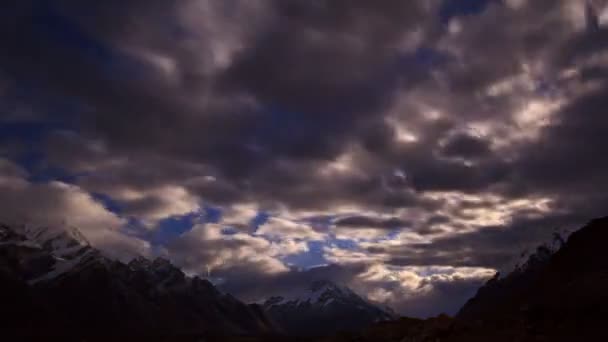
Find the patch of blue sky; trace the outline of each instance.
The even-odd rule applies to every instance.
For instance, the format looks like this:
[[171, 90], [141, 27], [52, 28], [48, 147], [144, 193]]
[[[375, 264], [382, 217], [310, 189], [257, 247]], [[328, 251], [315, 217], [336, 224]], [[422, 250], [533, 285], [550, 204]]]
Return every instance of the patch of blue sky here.
[[163, 245], [168, 243], [174, 239], [190, 231], [197, 222], [201, 215], [200, 213], [196, 212], [184, 215], [171, 217], [161, 220], [158, 224], [158, 226], [151, 242], [155, 244]]
[[120, 203], [109, 196], [105, 194], [94, 192], [90, 194], [93, 198], [93, 199], [102, 204], [106, 209], [107, 210], [117, 215], [121, 215], [124, 211], [124, 209]]
[[221, 221], [222, 217], [222, 209], [218, 207], [207, 205], [205, 205], [202, 210], [202, 214], [200, 217], [203, 223], [218, 223]]
[[452, 17], [463, 16], [476, 15], [482, 13], [491, 2], [498, 2], [501, 0], [444, 0], [441, 6], [439, 14], [441, 21], [445, 23], [449, 21]]
[[249, 224], [251, 228], [253, 233], [257, 232], [260, 226], [264, 225], [268, 221], [270, 217], [269, 213], [263, 211], [259, 211], [256, 215], [250, 222]]
[[302, 269], [308, 269], [327, 264], [328, 262], [324, 255], [324, 249], [327, 244], [321, 241], [311, 241], [307, 242], [308, 246], [308, 251], [284, 257], [282, 261], [291, 266]]

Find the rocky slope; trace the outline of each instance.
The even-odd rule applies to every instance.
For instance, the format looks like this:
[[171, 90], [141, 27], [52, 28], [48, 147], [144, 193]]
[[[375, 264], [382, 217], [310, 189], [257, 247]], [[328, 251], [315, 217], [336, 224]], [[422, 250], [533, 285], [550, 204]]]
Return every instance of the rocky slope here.
[[562, 248], [548, 257], [541, 251], [534, 256], [526, 267], [517, 270], [503, 278], [496, 277], [488, 282], [460, 311], [457, 318], [460, 323], [479, 327], [481, 331], [499, 331], [516, 332], [521, 335], [563, 339], [584, 340], [586, 335], [592, 341], [599, 335], [608, 336], [603, 325], [608, 319], [608, 250], [606, 246], [608, 240], [608, 218], [595, 219], [578, 231], [572, 234]]
[[229, 295], [220, 292], [208, 281], [196, 277], [190, 278], [168, 261], [160, 258], [153, 261], [140, 258], [126, 264], [106, 258], [89, 244], [76, 229], [27, 227], [23, 226], [15, 227], [0, 225], [0, 300], [2, 307], [0, 318], [5, 334], [52, 336], [79, 336], [144, 335], [166, 336], [209, 334], [244, 335], [265, 333], [272, 330], [272, 325], [259, 306], [246, 305]]

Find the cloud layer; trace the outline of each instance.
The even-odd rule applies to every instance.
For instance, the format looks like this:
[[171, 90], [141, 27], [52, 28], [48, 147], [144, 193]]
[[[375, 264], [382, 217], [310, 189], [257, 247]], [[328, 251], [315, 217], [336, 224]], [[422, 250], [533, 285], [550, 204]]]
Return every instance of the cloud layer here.
[[31, 220], [78, 225], [96, 245], [120, 257], [136, 254], [164, 254], [190, 272], [210, 276], [240, 297], [254, 301], [322, 277], [344, 282], [376, 301], [392, 304], [403, 314], [425, 316], [445, 311], [453, 313], [493, 271], [507, 268], [522, 251], [550, 238], [553, 231], [568, 229], [589, 218], [605, 214], [608, 164], [603, 157], [607, 129], [608, 11], [606, 1], [560, 0], [486, 0], [470, 6], [459, 1], [248, 0], [108, 1], [85, 5], [78, 1], [27, 1], [12, 4], [0, 16], [3, 52], [0, 58], [0, 199], [3, 220]]

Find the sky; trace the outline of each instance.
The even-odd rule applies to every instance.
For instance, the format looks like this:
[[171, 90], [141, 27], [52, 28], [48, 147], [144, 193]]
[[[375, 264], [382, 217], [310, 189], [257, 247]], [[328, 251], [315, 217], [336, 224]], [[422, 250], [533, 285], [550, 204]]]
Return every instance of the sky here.
[[6, 3], [0, 15], [0, 220], [78, 227], [97, 248], [124, 262], [137, 255], [166, 257], [190, 274], [209, 278], [221, 288], [250, 303], [294, 291], [322, 278], [345, 284], [372, 301], [389, 305], [403, 315], [424, 317], [445, 312], [452, 314], [495, 272], [508, 270], [524, 255], [559, 232], [567, 232], [591, 218], [605, 215], [608, 196], [608, 133], [608, 27], [608, 1], [558, 0], [181, 0], [81, 1], [71, 0], [23, 0]]

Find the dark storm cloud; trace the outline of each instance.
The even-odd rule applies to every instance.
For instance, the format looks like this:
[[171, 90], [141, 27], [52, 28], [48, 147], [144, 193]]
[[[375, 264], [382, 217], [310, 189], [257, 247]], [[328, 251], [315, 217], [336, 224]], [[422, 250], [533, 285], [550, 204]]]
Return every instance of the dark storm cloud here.
[[[263, 104], [265, 113], [247, 115], [245, 107], [226, 112], [221, 108], [201, 108], [183, 99], [184, 95], [213, 95], [212, 78], [196, 72], [205, 62], [197, 49], [182, 51], [175, 41], [186, 40], [189, 34], [176, 17], [181, 5], [164, 2], [134, 2], [124, 6], [109, 1], [86, 8], [77, 2], [68, 1], [55, 3], [41, 1], [18, 5], [5, 15], [14, 19], [5, 21], [4, 32], [8, 54], [3, 57], [5, 67], [18, 77], [34, 82], [44, 82], [54, 92], [78, 101], [91, 110], [81, 122], [118, 147], [133, 149], [149, 143], [164, 153], [175, 153], [224, 166], [227, 173], [249, 168], [268, 160], [248, 148], [247, 144], [291, 157], [331, 157], [338, 151], [342, 141], [360, 121], [355, 114], [379, 109], [393, 86], [391, 82], [399, 73], [392, 69], [391, 61], [397, 57], [394, 46], [404, 30], [416, 23], [402, 17], [419, 18], [424, 12], [422, 5], [391, 1], [381, 4], [326, 2], [275, 2], [276, 15], [271, 18], [272, 29], [265, 30], [240, 54], [220, 79], [220, 84], [228, 82], [234, 90], [225, 95], [253, 94]], [[175, 60], [182, 78], [178, 88], [170, 88], [158, 78], [158, 70], [127, 53], [123, 46], [130, 43], [135, 47], [156, 50]], [[240, 144], [231, 142], [231, 137], [240, 137]], [[133, 133], [134, 126], [139, 128], [136, 138]], [[167, 132], [176, 134], [169, 141]], [[202, 41], [200, 48], [210, 48]], [[283, 134], [285, 127], [290, 134]]]
[[[164, 2], [134, 2], [122, 7], [116, 2], [105, 2], [90, 8], [74, 1], [55, 2], [23, 2], [10, 10], [3, 30], [8, 54], [3, 56], [3, 64], [10, 75], [28, 83], [42, 84], [49, 96], [58, 96], [80, 107], [61, 115], [73, 119], [75, 130], [103, 141], [112, 157], [120, 155], [136, 162], [149, 153], [207, 165], [232, 181], [243, 180], [262, 173], [281, 176], [284, 160], [331, 160], [339, 154], [347, 143], [363, 138], [366, 144], [378, 139], [366, 138], [377, 126], [383, 136], [391, 137], [381, 115], [399, 78], [418, 78], [415, 65], [399, 64], [399, 47], [406, 33], [434, 25], [420, 20], [424, 15], [433, 11], [431, 3], [390, 1], [372, 5], [366, 2], [269, 2], [267, 13], [259, 16], [266, 21], [226, 70], [215, 76], [201, 70], [209, 63], [206, 49], [214, 48], [205, 42], [207, 32], [192, 32], [180, 22], [179, 10], [195, 2], [189, 1], [177, 5]], [[164, 81], [159, 70], [124, 47], [134, 50], [156, 51], [174, 61], [179, 74], [179, 84], [173, 86]], [[210, 6], [209, 17], [225, 15], [227, 30], [240, 24], [229, 13], [242, 4], [237, 2], [232, 6]], [[157, 164], [157, 173], [165, 173], [168, 183], [179, 179], [172, 170], [163, 170], [164, 164]], [[238, 96], [252, 96], [261, 106], [238, 105]], [[299, 179], [292, 180], [285, 174], [284, 187], [296, 185]], [[203, 106], [195, 98], [217, 98]], [[199, 39], [193, 47], [188, 44], [192, 35]], [[388, 202], [396, 202], [393, 194]]]
[[529, 187], [561, 194], [602, 194], [608, 186], [608, 182], [604, 176], [608, 170], [608, 163], [605, 158], [598, 158], [603, 152], [603, 146], [607, 146], [608, 140], [606, 133], [608, 129], [608, 119], [604, 109], [608, 103], [608, 85], [604, 84], [601, 88], [575, 101], [557, 113], [558, 118], [557, 123], [549, 127], [543, 132], [538, 145], [532, 146], [525, 152], [519, 167], [521, 171], [521, 181]]
[[[242, 108], [199, 108], [178, 95], [179, 90], [189, 94], [193, 91], [184, 80], [176, 90], [147, 78], [159, 73], [138, 59], [117, 48], [129, 43], [159, 50], [178, 61], [180, 73], [189, 73], [196, 67], [194, 51], [183, 51], [173, 42], [188, 35], [180, 25], [177, 5], [164, 2], [132, 2], [125, 7], [113, 2], [95, 5], [94, 9], [85, 9], [79, 2], [66, 1], [55, 4], [44, 2], [24, 3], [13, 8], [12, 17], [20, 18], [14, 29], [9, 19], [3, 31], [7, 38], [7, 53], [3, 63], [12, 74], [36, 82], [52, 82], [52, 89], [91, 108], [78, 114], [84, 128], [95, 128], [93, 133], [106, 141], [112, 153], [127, 151], [131, 156], [151, 151], [217, 167], [224, 176], [246, 178], [262, 167], [265, 174], [281, 174], [275, 160], [310, 158], [330, 159], [338, 155], [348, 141], [362, 141], [374, 151], [392, 145], [391, 132], [384, 127], [382, 115], [398, 79], [414, 77], [419, 73], [416, 65], [395, 64], [401, 56], [396, 48], [404, 33], [419, 26], [430, 31], [434, 21], [419, 19], [432, 12], [423, 3], [390, 1], [372, 5], [365, 2], [276, 2], [266, 25], [235, 58], [228, 69], [219, 75], [220, 89], [211, 94], [228, 90], [228, 95], [249, 94], [262, 103], [262, 110]], [[505, 179], [505, 164], [497, 162], [471, 167], [457, 163], [432, 159], [430, 146], [417, 146], [430, 140], [413, 145], [415, 154], [397, 152], [395, 158], [406, 159], [405, 167], [412, 176], [414, 188], [421, 190], [481, 189]], [[496, 66], [509, 58], [489, 59], [486, 54], [482, 59], [474, 60], [464, 69], [447, 68], [453, 90], [468, 91], [459, 82], [459, 77], [492, 77], [486, 80], [470, 80], [473, 91], [510, 72], [510, 67]], [[487, 142], [467, 135], [457, 135], [442, 150], [446, 156], [476, 157], [489, 154]], [[464, 36], [462, 44], [473, 51], [489, 37], [505, 36], [507, 44], [525, 38], [512, 33], [513, 27], [493, 27], [495, 35], [482, 32]], [[492, 4], [479, 21], [511, 19], [499, 5]], [[528, 4], [530, 14], [545, 9], [549, 4]], [[319, 181], [309, 178], [284, 180], [285, 188], [303, 181]], [[34, 56], [45, 63], [43, 69], [32, 69]], [[499, 44], [495, 43], [485, 53], [498, 53]], [[556, 31], [545, 28], [536, 35], [544, 36]], [[200, 76], [200, 82], [211, 85], [213, 80]], [[552, 19], [550, 28], [561, 27], [559, 21]], [[531, 15], [524, 12], [517, 20], [524, 20]], [[43, 27], [25, 25], [33, 20]], [[580, 38], [581, 41], [595, 41], [600, 38]], [[533, 53], [532, 47], [525, 46], [525, 53]], [[166, 170], [167, 178], [172, 178], [173, 170]], [[165, 19], [168, 25], [155, 25]], [[375, 126], [382, 133], [373, 135]]]
[[521, 254], [532, 251], [537, 247], [546, 243], [551, 243], [555, 233], [560, 234], [565, 234], [589, 217], [587, 213], [583, 214], [575, 213], [549, 215], [541, 218], [527, 217], [514, 217], [514, 221], [506, 226], [486, 227], [474, 232], [436, 239], [432, 244], [419, 244], [398, 248], [386, 248], [369, 252], [386, 253], [392, 257], [388, 264], [403, 265], [448, 265], [466, 267], [483, 267], [507, 270], [513, 261], [526, 261], [517, 259]]
[[[498, 156], [481, 151], [484, 147], [459, 146], [455, 148], [470, 148], [479, 149], [475, 151], [457, 151], [461, 153], [482, 153], [476, 157], [485, 156], [473, 165], [466, 164], [463, 160], [439, 157], [435, 156], [435, 151], [441, 148], [435, 139], [421, 141], [417, 144], [413, 144], [406, 149], [399, 147], [387, 153], [385, 158], [391, 159], [407, 173], [410, 186], [419, 191], [443, 191], [458, 190], [474, 192], [487, 189], [493, 185], [504, 181], [509, 177], [510, 166]], [[450, 153], [455, 153], [453, 145], [452, 147], [449, 141], [447, 147]], [[460, 157], [473, 157], [461, 155]]]
[[371, 217], [365, 216], [352, 216], [348, 217], [341, 218], [333, 222], [335, 225], [343, 227], [358, 228], [368, 228], [389, 229], [402, 228], [410, 226], [412, 222], [405, 221], [401, 219], [397, 218], [387, 218], [389, 219]]
[[393, 95], [397, 82], [404, 81], [412, 84], [427, 76], [412, 64], [400, 63], [399, 45], [407, 33], [434, 24], [420, 21], [420, 17], [432, 11], [433, 3], [390, 1], [374, 4], [364, 1], [276, 1], [277, 16], [271, 29], [263, 32], [252, 47], [237, 55], [235, 61], [219, 81], [231, 91], [251, 93], [271, 112], [253, 126], [251, 142], [273, 155], [288, 159], [296, 158], [329, 160], [339, 154], [347, 143], [360, 140], [367, 144], [377, 142], [373, 133], [380, 131], [383, 136], [391, 136], [381, 115]]
[[[396, 69], [397, 45], [403, 34], [417, 25], [426, 25], [418, 19], [430, 12], [421, 2], [386, 1], [374, 4], [364, 1], [296, 1], [277, 1], [278, 18], [275, 26], [260, 37], [256, 45], [239, 55], [227, 75], [231, 84], [256, 94], [259, 99], [293, 115], [326, 116], [355, 119], [359, 115], [379, 106], [394, 86], [393, 82], [398, 75], [412, 76], [413, 68]], [[334, 130], [339, 128], [330, 123], [327, 128]], [[342, 121], [340, 126], [352, 124]]]
[[[16, 57], [5, 61], [37, 82], [53, 82], [53, 91], [80, 102], [86, 109], [77, 113], [85, 133], [92, 133], [106, 143], [113, 156], [121, 155], [141, 165], [138, 177], [113, 176], [114, 185], [121, 181], [129, 185], [149, 182], [141, 154], [154, 153], [210, 166], [233, 183], [238, 179], [248, 180], [258, 197], [268, 188], [270, 197], [282, 196], [297, 206], [303, 201], [322, 203], [323, 198], [338, 198], [327, 203], [341, 203], [341, 199], [358, 196], [348, 189], [364, 190], [377, 185], [379, 177], [338, 181], [339, 186], [326, 187], [315, 177], [292, 176], [299, 171], [284, 169], [285, 159], [333, 159], [348, 142], [360, 141], [373, 151], [391, 144], [392, 131], [386, 128], [382, 115], [398, 79], [405, 79], [406, 83], [419, 79], [416, 64], [400, 64], [397, 46], [409, 30], [433, 26], [433, 21], [420, 21], [431, 5], [414, 2], [385, 2], [381, 4], [329, 2], [312, 3], [295, 1], [288, 3], [278, 2], [268, 25], [219, 77], [220, 90], [214, 90], [210, 76], [188, 74], [196, 70], [196, 51], [181, 51], [172, 41], [180, 38], [177, 6], [159, 2], [148, 4], [132, 3], [115, 19], [116, 3], [96, 5], [94, 20], [83, 20], [84, 7], [75, 2], [65, 2], [58, 5], [32, 5], [35, 11], [24, 5], [16, 12], [23, 22], [37, 20], [50, 27], [27, 27], [25, 40], [10, 40]], [[428, 156], [421, 155], [422, 161], [411, 160], [416, 188], [482, 187], [487, 184], [486, 176], [460, 165], [428, 160]], [[158, 71], [119, 48], [128, 43], [158, 50], [176, 60], [183, 79], [178, 88], [172, 89], [162, 82], [151, 79]], [[191, 78], [202, 84], [209, 84], [206, 96], [232, 97], [241, 94], [252, 94], [262, 105], [262, 110], [243, 107], [229, 108], [199, 107], [183, 98], [178, 92], [195, 95], [202, 87], [191, 88]], [[353, 201], [376, 202], [381, 206], [402, 206], [412, 202], [407, 195], [391, 194]], [[174, 182], [181, 177], [163, 163], [155, 167], [155, 181]], [[213, 187], [205, 185], [191, 188], [204, 197], [226, 199]], [[45, 70], [31, 70], [28, 60], [16, 56], [37, 56], [45, 61]], [[306, 183], [313, 184], [299, 193], [292, 189]], [[265, 175], [272, 175], [271, 185], [264, 181]], [[37, 42], [47, 38], [45, 31], [52, 35], [51, 41]], [[140, 26], [156, 28], [152, 31], [142, 30]], [[164, 19], [168, 24], [156, 29]], [[193, 176], [201, 172], [195, 168]]]
[[413, 168], [412, 182], [417, 190], [426, 191], [441, 191], [460, 190], [473, 192], [487, 189], [491, 186], [505, 180], [509, 170], [507, 166], [501, 164], [503, 163], [484, 163], [473, 166], [454, 161], [431, 161], [428, 163], [421, 163]]
[[[175, 5], [164, 2], [142, 2], [130, 3], [126, 9], [114, 2], [96, 5], [94, 9], [86, 8], [76, 2], [53, 3], [42, 1], [25, 2], [6, 14], [9, 20], [4, 21], [2, 33], [5, 39], [5, 49], [10, 52], [3, 55], [3, 65], [9, 75], [17, 78], [27, 87], [43, 86], [49, 96], [59, 96], [65, 100], [80, 105], [82, 109], [75, 113], [48, 113], [56, 108], [44, 108], [41, 115], [55, 118], [58, 114], [73, 119], [79, 129], [105, 139], [110, 148], [138, 152], [148, 147], [153, 147], [161, 153], [182, 152], [186, 157], [194, 153], [187, 146], [200, 146], [199, 155], [209, 157], [211, 145], [218, 154], [234, 152], [244, 154], [243, 147], [230, 146], [221, 136], [239, 134], [245, 129], [234, 117], [221, 122], [206, 119], [194, 114], [192, 106], [181, 99], [179, 94], [188, 92], [187, 85], [177, 88], [170, 88], [160, 77], [158, 70], [126, 52], [123, 47], [131, 39], [142, 39], [135, 42], [135, 47], [169, 43], [175, 37], [177, 29], [166, 27], [177, 23], [175, 17], [170, 14], [176, 11]], [[146, 28], [163, 27], [162, 32], [145, 31], [151, 36], [139, 36], [141, 26]], [[172, 58], [180, 58], [181, 51], [169, 50], [164, 52]], [[198, 132], [206, 129], [206, 143], [200, 139]], [[93, 20], [82, 20], [88, 16], [92, 16]], [[164, 20], [168, 20], [166, 25], [159, 25]]]
[[452, 220], [447, 216], [443, 215], [435, 215], [430, 217], [426, 220], [426, 224], [429, 226], [433, 226], [439, 224], [443, 224], [448, 223]]
[[465, 134], [459, 134], [449, 139], [446, 143], [442, 150], [443, 154], [449, 157], [455, 157], [472, 158], [483, 157], [491, 152], [488, 142], [476, 137]]

